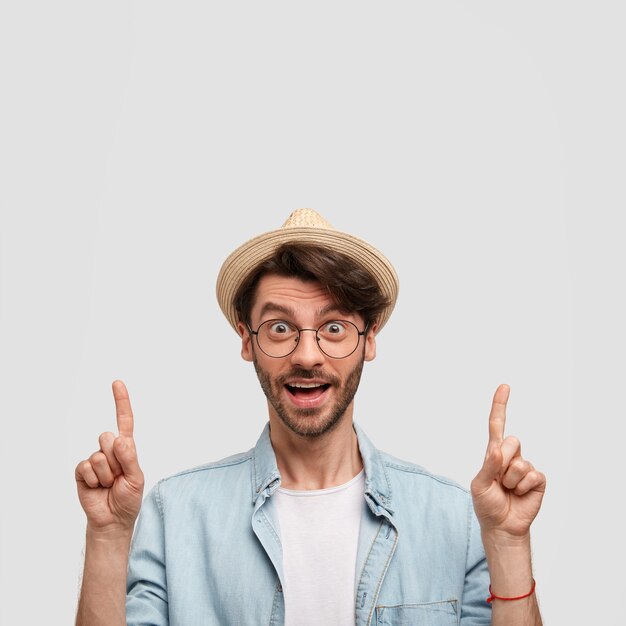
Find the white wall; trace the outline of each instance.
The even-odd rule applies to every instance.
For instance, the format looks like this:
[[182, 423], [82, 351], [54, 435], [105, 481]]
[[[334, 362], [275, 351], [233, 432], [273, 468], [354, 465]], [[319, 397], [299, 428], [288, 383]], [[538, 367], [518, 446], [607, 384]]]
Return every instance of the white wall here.
[[115, 428], [110, 382], [119, 377], [127, 383], [136, 414], [137, 442], [149, 489], [161, 476], [253, 446], [266, 418], [265, 402], [250, 364], [240, 360], [237, 338], [221, 315], [214, 296], [216, 272], [229, 252], [252, 235], [279, 227], [294, 207], [314, 207], [336, 227], [370, 240], [393, 260], [402, 281], [397, 310], [378, 338], [378, 358], [366, 366], [355, 415], [379, 447], [468, 484], [483, 460], [491, 395], [500, 382], [511, 384], [507, 428], [522, 439], [524, 452], [550, 479], [545, 504], [533, 527], [537, 588], [546, 624], [618, 624], [623, 584], [624, 537], [617, 508], [623, 474], [624, 288], [624, 233], [619, 214], [624, 209], [625, 121], [623, 9], [619, 2], [259, 3], [151, 2], [7, 2], [0, 11], [1, 107], [0, 124], [1, 489], [0, 616], [3, 625], [73, 622], [86, 524], [75, 493], [73, 467], [97, 448], [98, 433]]

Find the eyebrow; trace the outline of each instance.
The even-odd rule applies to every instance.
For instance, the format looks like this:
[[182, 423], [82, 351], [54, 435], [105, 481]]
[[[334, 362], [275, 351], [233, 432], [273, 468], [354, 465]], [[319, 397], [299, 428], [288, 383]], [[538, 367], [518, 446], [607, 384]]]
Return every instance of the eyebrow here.
[[[261, 309], [259, 316], [261, 318], [268, 312], [279, 312], [287, 315], [293, 318], [296, 316], [295, 310], [290, 307], [276, 303], [270, 302], [266, 302]], [[330, 312], [337, 312], [343, 315], [350, 315], [350, 313], [342, 309], [335, 304], [333, 303], [319, 308], [316, 312], [316, 317], [321, 317]]]

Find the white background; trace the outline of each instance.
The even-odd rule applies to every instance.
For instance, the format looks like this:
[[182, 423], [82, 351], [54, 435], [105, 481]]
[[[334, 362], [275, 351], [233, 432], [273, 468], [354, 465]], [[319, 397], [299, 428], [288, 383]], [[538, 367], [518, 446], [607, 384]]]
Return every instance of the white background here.
[[534, 564], [545, 624], [622, 624], [624, 532], [617, 505], [623, 494], [624, 293], [624, 168], [625, 164], [624, 11], [620, 2], [444, 2], [433, 3], [151, 2], [5, 2], [0, 12], [1, 392], [1, 490], [0, 615], [3, 624], [68, 624], [74, 621], [86, 521], [76, 498], [74, 466], [98, 447], [98, 434], [116, 428], [110, 382], [119, 377], [128, 385], [136, 416], [136, 439], [148, 487], [167, 474], [252, 447], [268, 415], [252, 366], [240, 359], [238, 338], [222, 316], [215, 298], [215, 278], [229, 251], [254, 235], [279, 227], [295, 207], [314, 207], [335, 226], [372, 242], [395, 264], [402, 284], [397, 309], [378, 339], [378, 357], [365, 368], [354, 415], [378, 447], [468, 485], [483, 460], [491, 396], [500, 382], [511, 384], [507, 431], [521, 438], [525, 455], [547, 474], [550, 485], [533, 530]]

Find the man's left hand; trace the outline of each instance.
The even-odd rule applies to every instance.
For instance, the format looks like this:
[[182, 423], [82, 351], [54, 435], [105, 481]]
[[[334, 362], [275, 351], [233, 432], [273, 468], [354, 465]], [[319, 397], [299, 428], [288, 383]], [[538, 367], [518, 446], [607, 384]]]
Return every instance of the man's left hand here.
[[489, 441], [483, 465], [471, 484], [471, 490], [475, 511], [481, 526], [482, 533], [499, 541], [523, 539], [529, 536], [530, 525], [539, 511], [546, 486], [546, 477], [521, 455], [521, 445], [518, 439], [511, 436], [504, 438], [506, 414], [506, 406], [510, 390], [508, 385], [503, 384], [499, 386], [494, 395], [489, 421]]

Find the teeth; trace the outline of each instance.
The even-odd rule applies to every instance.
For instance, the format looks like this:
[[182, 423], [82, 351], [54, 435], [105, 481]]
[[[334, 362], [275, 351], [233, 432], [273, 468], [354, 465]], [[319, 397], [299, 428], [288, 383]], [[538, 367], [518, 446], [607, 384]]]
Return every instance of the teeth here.
[[292, 387], [303, 388], [312, 388], [319, 387], [323, 386], [323, 384], [315, 383], [293, 383], [288, 385]]

